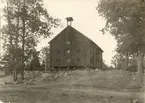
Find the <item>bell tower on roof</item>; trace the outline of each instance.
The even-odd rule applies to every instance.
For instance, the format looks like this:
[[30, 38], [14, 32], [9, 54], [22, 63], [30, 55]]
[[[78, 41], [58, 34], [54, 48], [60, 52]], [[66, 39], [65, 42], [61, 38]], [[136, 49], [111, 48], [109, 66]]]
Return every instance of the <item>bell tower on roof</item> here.
[[67, 26], [70, 25], [71, 27], [73, 19], [72, 17], [68, 17], [66, 18], [67, 22]]

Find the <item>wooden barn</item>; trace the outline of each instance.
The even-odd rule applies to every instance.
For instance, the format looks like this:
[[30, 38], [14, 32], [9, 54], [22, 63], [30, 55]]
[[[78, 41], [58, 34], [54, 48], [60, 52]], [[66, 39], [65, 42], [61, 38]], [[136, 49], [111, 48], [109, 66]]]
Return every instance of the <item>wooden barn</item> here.
[[68, 23], [67, 27], [63, 30], [49, 42], [50, 46], [50, 67], [62, 68], [69, 67], [81, 67], [98, 68], [102, 68], [102, 55], [103, 51], [100, 47], [87, 37], [71, 26], [71, 21], [73, 21], [73, 18], [69, 17], [68, 19], [67, 17], [67, 23]]

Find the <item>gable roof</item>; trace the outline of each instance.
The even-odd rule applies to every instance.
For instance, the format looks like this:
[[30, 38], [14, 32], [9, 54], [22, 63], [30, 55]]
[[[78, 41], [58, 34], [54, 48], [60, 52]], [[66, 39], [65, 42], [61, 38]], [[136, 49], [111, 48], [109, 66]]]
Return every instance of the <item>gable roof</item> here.
[[69, 25], [67, 27], [63, 29], [60, 33], [50, 40], [48, 43], [50, 43], [55, 39], [64, 31], [67, 29], [72, 29], [76, 32], [80, 34], [91, 41], [93, 43], [103, 52], [103, 51], [96, 43], [86, 36], [73, 27]]

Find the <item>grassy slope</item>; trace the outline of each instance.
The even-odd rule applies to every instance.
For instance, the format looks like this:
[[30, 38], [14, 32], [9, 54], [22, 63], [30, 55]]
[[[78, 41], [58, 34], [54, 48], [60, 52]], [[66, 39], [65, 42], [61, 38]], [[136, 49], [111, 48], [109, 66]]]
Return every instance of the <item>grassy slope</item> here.
[[[37, 84], [38, 80], [43, 85], [43, 83], [48, 83], [49, 85], [49, 87], [45, 88], [42, 86], [41, 88], [34, 88], [33, 87], [34, 91], [25, 90], [17, 91], [0, 92], [0, 100], [1, 100], [5, 103], [11, 102], [12, 103], [96, 103], [94, 102], [101, 103], [129, 103], [129, 100], [126, 98], [122, 99], [113, 97], [113, 98], [96, 95], [92, 95], [84, 93], [85, 92], [75, 91], [66, 91], [59, 89], [54, 90], [50, 88], [54, 88], [58, 86], [60, 88], [81, 88], [82, 90], [82, 87], [90, 88], [101, 88], [118, 89], [118, 90], [128, 88], [133, 88], [137, 86], [135, 86], [135, 82], [133, 79], [134, 76], [131, 76], [130, 73], [123, 71], [104, 71], [106, 72], [100, 71], [89, 71], [91, 72], [85, 71], [81, 71], [77, 70], [68, 73], [64, 72], [54, 73], [56, 74], [45, 73], [39, 72], [33, 73], [33, 76], [31, 73], [28, 75], [31, 75]], [[52, 79], [50, 82], [50, 77], [51, 79], [53, 75], [53, 77], [59, 76], [59, 78], [54, 80]], [[25, 79], [31, 80], [31, 79], [27, 74], [27, 78]], [[55, 84], [51, 86], [50, 84]]]
[[104, 71], [106, 72], [100, 71], [89, 71], [91, 72], [85, 71], [74, 71], [68, 74], [70, 74], [70, 75], [63, 77], [64, 76], [60, 77], [57, 81], [57, 84], [59, 84], [59, 83], [63, 85], [70, 86], [74, 87], [79, 86], [89, 87], [107, 89], [133, 89], [137, 88], [136, 82], [137, 81], [132, 79], [136, 76], [134, 75], [133, 77], [129, 72], [123, 71], [119, 71], [115, 70], [113, 71]]

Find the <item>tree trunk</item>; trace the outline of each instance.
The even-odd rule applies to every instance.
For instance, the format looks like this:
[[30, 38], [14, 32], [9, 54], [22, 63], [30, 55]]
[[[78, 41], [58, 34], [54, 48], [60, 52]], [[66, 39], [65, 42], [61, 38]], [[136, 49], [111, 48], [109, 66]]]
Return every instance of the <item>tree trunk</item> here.
[[10, 13], [10, 4], [8, 0], [7, 3], [7, 14], [8, 28], [9, 37], [10, 49], [9, 53], [10, 57], [10, 61], [11, 61], [9, 65], [10, 65], [9, 69], [10, 67], [9, 71], [11, 74], [12, 76], [13, 72], [12, 74], [14, 67], [14, 57], [13, 53], [14, 53], [13, 43], [13, 39], [11, 31], [11, 26]]
[[[22, 62], [21, 75], [21, 79], [24, 80], [24, 70], [25, 66], [24, 61], [25, 53], [24, 55], [25, 51], [25, 31], [26, 33], [25, 28], [25, 17], [23, 17], [22, 20], [23, 25], [22, 32], [23, 30], [22, 43], [22, 49], [23, 55], [22, 56], [22, 60], [23, 64]], [[25, 12], [25, 0], [24, 0], [23, 11], [24, 14]]]
[[45, 58], [45, 72], [49, 71], [48, 70], [48, 53], [47, 52], [49, 51], [46, 51]]
[[13, 77], [14, 81], [17, 81], [18, 80], [17, 75], [18, 68], [19, 64], [17, 63], [19, 62], [15, 57], [14, 65], [15, 63], [14, 67], [15, 66], [13, 70]]
[[[25, 32], [24, 31], [26, 30], [23, 30], [22, 43], [22, 52], [23, 52], [22, 56], [22, 60], [23, 64], [22, 62], [21, 75], [21, 79], [24, 80], [24, 70], [25, 66], [24, 61], [25, 53], [24, 55], [25, 51], [24, 53], [25, 47]], [[25, 25], [25, 23], [22, 24]], [[24, 28], [23, 27], [23, 29], [24, 29]]]
[[45, 59], [45, 72], [47, 72], [47, 54], [46, 52]]
[[14, 70], [13, 73], [13, 77], [14, 81], [17, 81], [17, 70]]
[[128, 66], [128, 57], [129, 57], [128, 53], [126, 53], [125, 60], [125, 70], [127, 70]]
[[[15, 40], [15, 50], [17, 51], [18, 46], [18, 42], [19, 32], [19, 16], [17, 16], [17, 28], [17, 32]], [[13, 77], [14, 81], [17, 81], [18, 77], [17, 79], [17, 74], [18, 68], [16, 67], [17, 63], [18, 62], [20, 62], [16, 59], [18, 59], [16, 54], [15, 56], [15, 67], [13, 73]], [[20, 6], [18, 1], [18, 14], [17, 15], [20, 13]]]
[[145, 52], [141, 51], [138, 53], [137, 60], [137, 83], [139, 87], [141, 87], [143, 82], [143, 63], [144, 53]]

